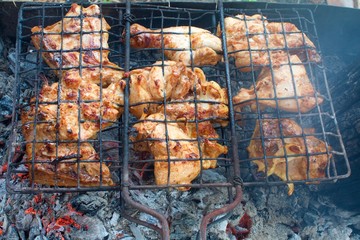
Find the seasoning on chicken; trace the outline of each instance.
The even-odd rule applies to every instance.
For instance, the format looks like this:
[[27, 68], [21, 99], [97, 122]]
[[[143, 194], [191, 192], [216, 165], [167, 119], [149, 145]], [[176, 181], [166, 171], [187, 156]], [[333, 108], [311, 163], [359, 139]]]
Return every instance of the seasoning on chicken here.
[[86, 8], [84, 8], [74, 3], [63, 19], [48, 27], [36, 26], [31, 29], [32, 33], [32, 41], [37, 50], [41, 53], [46, 63], [60, 75], [62, 70], [82, 66], [82, 70], [81, 75], [89, 81], [99, 84], [101, 78], [104, 86], [112, 82], [121, 80], [124, 74], [117, 65], [109, 61], [108, 56], [109, 52], [108, 37], [108, 30], [111, 28], [104, 18], [100, 18], [100, 8], [96, 5], [92, 5]]
[[[294, 120], [288, 119], [263, 119], [261, 123], [262, 134], [260, 134], [260, 124], [258, 120], [249, 145], [247, 149], [249, 153], [249, 158], [253, 158], [262, 159], [253, 161], [258, 167], [258, 171], [264, 172], [269, 176], [273, 174], [285, 181], [290, 181], [303, 180], [310, 181], [317, 178], [324, 178], [327, 165], [332, 155], [329, 151], [331, 150], [330, 146], [326, 147], [326, 143], [313, 136], [308, 136], [302, 137], [302, 134], [308, 134], [307, 130], [300, 127]], [[290, 195], [294, 192], [294, 187], [293, 183], [288, 183], [288, 194]], [[262, 145], [262, 137], [263, 139], [265, 148], [266, 160], [264, 160], [264, 151]], [[309, 175], [307, 175], [307, 169], [309, 169]], [[282, 127], [280, 132], [279, 123]], [[285, 154], [288, 156], [286, 161]], [[308, 152], [309, 157], [306, 156]], [[286, 169], [286, 162], [288, 167]]]
[[[227, 148], [219, 144], [210, 138], [216, 138], [218, 137], [210, 122], [202, 122], [198, 128], [198, 133], [195, 125], [187, 125], [187, 123], [170, 122], [165, 122], [165, 115], [161, 113], [157, 113], [149, 116], [143, 121], [136, 124], [134, 126], [138, 133], [136, 140], [147, 140], [145, 146], [141, 144], [142, 149], [149, 152], [153, 155], [155, 160], [154, 165], [154, 172], [156, 184], [160, 185], [173, 184], [189, 184], [197, 177], [201, 170], [201, 168], [206, 169], [216, 167], [216, 159], [219, 155], [227, 153]], [[202, 135], [205, 137], [201, 141], [200, 147], [202, 155], [203, 161], [201, 166], [200, 159], [199, 142], [197, 138]], [[188, 187], [180, 187], [179, 190], [188, 190]], [[167, 116], [167, 121], [171, 120]]]
[[197, 66], [210, 65], [214, 65], [222, 59], [221, 55], [222, 49], [221, 40], [216, 36], [212, 34], [207, 30], [195, 27], [184, 26], [172, 27], [154, 30], [152, 30], [138, 24], [132, 24], [130, 27], [130, 32], [131, 36], [130, 43], [131, 47], [136, 48], [151, 48], [164, 49], [164, 53], [168, 59], [173, 61], [182, 62], [186, 65], [192, 65], [192, 63]]
[[[184, 102], [171, 101], [167, 103], [165, 109], [167, 115], [174, 119], [179, 119], [183, 118], [189, 120], [194, 120], [195, 118], [199, 120], [210, 120], [215, 123], [217, 123], [224, 127], [228, 124], [228, 97], [225, 88], [221, 88], [219, 84], [213, 81], [206, 81], [206, 77], [203, 71], [199, 68], [195, 68], [194, 72], [197, 78], [197, 82], [195, 94], [193, 93], [189, 94], [185, 97]], [[162, 106], [160, 112], [164, 112], [164, 106]]]
[[[27, 142], [26, 146], [27, 160], [44, 161], [43, 163], [35, 163], [33, 171], [35, 175], [33, 181], [39, 184], [44, 184], [70, 187], [71, 186], [77, 186], [77, 180], [79, 177], [81, 186], [100, 186], [100, 163], [92, 162], [83, 162], [86, 160], [99, 160], [93, 147], [87, 143], [81, 143], [79, 149], [76, 140], [86, 140], [95, 137], [100, 128], [100, 119], [102, 119], [102, 129], [112, 125], [120, 116], [123, 110], [123, 91], [125, 83], [123, 80], [111, 83], [107, 88], [102, 89], [102, 98], [100, 101], [100, 87], [93, 83], [89, 83], [81, 78], [77, 69], [75, 69], [64, 72], [61, 80], [60, 97], [58, 101], [58, 82], [51, 85], [45, 84], [40, 91], [38, 98], [38, 104], [36, 107], [36, 98], [32, 99], [28, 108], [23, 110], [21, 114], [22, 124], [22, 132]], [[113, 185], [108, 167], [102, 163], [102, 185]], [[71, 156], [78, 156], [80, 163], [80, 170], [78, 174], [76, 163], [66, 163], [69, 159], [76, 160], [77, 158]], [[55, 169], [54, 161], [58, 161], [60, 159], [66, 159], [57, 164]], [[61, 143], [62, 140], [72, 140], [73, 142], [65, 143]], [[28, 164], [31, 173], [32, 169], [32, 165]], [[54, 143], [60, 140], [59, 144]], [[59, 114], [57, 111], [59, 107]]]
[[188, 122], [178, 123], [179, 127], [190, 137], [196, 139], [200, 139], [200, 145], [202, 156], [203, 156], [202, 167], [204, 169], [216, 168], [217, 164], [217, 159], [220, 155], [228, 153], [227, 147], [220, 144], [215, 140], [219, 138], [219, 136], [216, 131], [212, 125], [210, 121], [204, 121], [197, 124], [193, 122], [192, 123]]
[[320, 96], [316, 96], [316, 92], [313, 87], [307, 75], [305, 67], [296, 55], [292, 55], [290, 58], [290, 63], [285, 62], [285, 64], [278, 67], [274, 67], [271, 69], [267, 67], [263, 68], [256, 82], [256, 87], [253, 86], [249, 89], [242, 88], [239, 92], [233, 99], [234, 104], [239, 104], [235, 106], [235, 110], [240, 111], [240, 108], [246, 105], [255, 104], [256, 100], [260, 106], [276, 108], [277, 107], [282, 110], [293, 112], [300, 112], [304, 113], [309, 111], [324, 101]]
[[[223, 125], [227, 125], [228, 113], [227, 98], [226, 89], [221, 88], [216, 82], [212, 81], [208, 82], [202, 70], [196, 67], [193, 72], [182, 63], [178, 63], [173, 61], [164, 61], [164, 67], [160, 66], [161, 62], [155, 63], [153, 67], [146, 67], [148, 68], [134, 70], [130, 72], [130, 95], [129, 99], [130, 105], [130, 112], [138, 118], [144, 115], [148, 115], [159, 112], [164, 112], [164, 103], [166, 100], [166, 114], [170, 116], [174, 119], [185, 118], [189, 120], [197, 118], [202, 120], [206, 119], [210, 119]], [[197, 101], [195, 110], [195, 99]], [[196, 109], [198, 114], [195, 115]]]
[[[34, 164], [31, 163], [33, 151], [33, 144], [29, 142], [26, 146], [26, 151], [29, 170], [30, 180], [38, 184], [43, 184], [62, 187], [77, 187], [79, 178], [79, 186], [85, 187], [104, 186], [110, 186], [114, 184], [108, 167], [104, 163], [100, 164], [99, 158], [91, 144], [87, 143], [81, 143], [79, 148], [77, 143], [59, 143], [57, 146], [56, 143], [35, 143]], [[37, 138], [37, 141], [42, 141], [46, 139]], [[102, 175], [102, 180], [100, 183], [100, 175]], [[34, 172], [34, 176], [32, 176], [32, 172]], [[102, 170], [100, 174], [100, 169]]]
[[166, 100], [171, 99], [183, 99], [193, 87], [194, 83], [196, 79], [196, 75], [188, 68], [184, 64], [171, 61], [166, 61], [163, 63], [164, 67], [160, 66], [161, 62], [156, 62], [153, 67], [147, 67], [143, 69], [137, 69], [130, 72], [130, 94], [129, 98], [130, 108], [130, 112], [138, 118], [139, 118], [144, 114], [149, 114], [157, 112], [157, 108]]
[[[320, 61], [320, 57], [316, 51], [315, 47], [311, 40], [292, 23], [284, 22], [274, 22], [268, 23], [267, 18], [259, 14], [252, 15], [254, 16], [240, 15], [233, 17], [228, 17], [224, 19], [225, 28], [225, 32], [227, 40], [226, 44], [231, 57], [235, 57], [235, 63], [239, 70], [245, 72], [256, 70], [260, 67], [271, 64], [276, 66], [282, 63], [284, 59], [287, 59], [287, 51], [291, 54], [297, 54], [306, 60], [308, 55], [308, 60], [316, 62]], [[220, 36], [221, 34], [220, 26], [218, 26], [217, 35]]]
[[[58, 102], [58, 82], [51, 85], [45, 84], [40, 91], [38, 97], [39, 103], [36, 107], [36, 98], [34, 97], [30, 102], [29, 110], [24, 110], [21, 115], [23, 126], [23, 135], [34, 135], [33, 127], [36, 119], [36, 141], [39, 138], [43, 139], [56, 140], [56, 133], [61, 140], [75, 140], [79, 139], [84, 140], [94, 138], [101, 127], [103, 129], [112, 125], [122, 114], [124, 98], [123, 91], [126, 83], [122, 80], [111, 83], [108, 87], [102, 89], [102, 97], [100, 100], [100, 87], [95, 84], [86, 82], [83, 78], [81, 78], [77, 69], [75, 69], [64, 72], [61, 80], [60, 97]], [[59, 115], [57, 112], [59, 106]], [[102, 123], [100, 127], [100, 119]]]

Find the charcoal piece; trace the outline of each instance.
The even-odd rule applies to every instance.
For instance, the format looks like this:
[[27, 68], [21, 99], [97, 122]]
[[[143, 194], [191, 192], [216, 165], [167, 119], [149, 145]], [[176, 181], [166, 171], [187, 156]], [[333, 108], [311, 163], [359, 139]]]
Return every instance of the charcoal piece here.
[[69, 234], [70, 239], [75, 240], [89, 239], [100, 240], [106, 239], [106, 238], [109, 234], [105, 228], [103, 222], [99, 219], [95, 217], [81, 216], [77, 215], [72, 217], [76, 223], [77, 222], [80, 226], [87, 226], [87, 230], [79, 229], [80, 230], [73, 229]]
[[132, 232], [135, 237], [135, 239], [143, 240], [145, 239], [139, 228], [134, 224], [132, 224], [131, 223], [130, 228]]
[[15, 84], [15, 78], [12, 76], [10, 76], [5, 72], [0, 71], [0, 99], [4, 97], [5, 95], [9, 95], [12, 96], [12, 92]]
[[290, 235], [288, 240], [301, 240], [301, 237], [297, 234], [292, 234], [291, 237]]
[[47, 240], [49, 239], [45, 236], [38, 236], [33, 240]]
[[25, 235], [25, 231], [21, 230], [18, 230], [19, 238], [22, 240], [26, 240], [27, 239]]
[[310, 226], [316, 225], [315, 224], [316, 220], [318, 219], [318, 215], [315, 214], [310, 212], [309, 212], [305, 213], [305, 214], [303, 219], [306, 224]]
[[4, 48], [4, 43], [2, 39], [0, 37], [0, 57], [2, 55]]
[[16, 217], [16, 227], [18, 230], [22, 230], [27, 231], [29, 230], [33, 219], [32, 215], [28, 214], [23, 215], [25, 214], [23, 212], [19, 212]]
[[79, 195], [79, 196], [72, 199], [71, 202], [72, 205], [76, 210], [89, 215], [93, 216], [97, 213], [99, 209], [105, 206], [106, 206], [106, 200], [100, 197], [91, 195], [83, 194], [84, 195]]
[[116, 226], [120, 216], [121, 215], [116, 212], [114, 212], [110, 221], [110, 225], [112, 226]]
[[21, 239], [19, 237], [19, 235], [17, 231], [16, 228], [10, 225], [8, 229], [8, 231], [6, 237], [7, 240], [17, 240]]
[[2, 118], [6, 117], [6, 116], [11, 114], [12, 112], [13, 101], [12, 101], [11, 97], [9, 97], [7, 95], [0, 99], [0, 118]]

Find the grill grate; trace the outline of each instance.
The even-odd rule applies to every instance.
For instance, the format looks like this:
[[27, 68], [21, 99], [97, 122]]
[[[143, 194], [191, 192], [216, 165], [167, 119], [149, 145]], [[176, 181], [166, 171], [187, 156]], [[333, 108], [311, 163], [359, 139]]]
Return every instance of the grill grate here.
[[[43, 29], [38, 33], [30, 33], [33, 26], [48, 26], [56, 22], [92, 18], [100, 19], [98, 15], [92, 16], [81, 12], [79, 16], [64, 17], [70, 9], [70, 4], [25, 3], [20, 10], [18, 28], [16, 77], [17, 81], [13, 125], [13, 145], [9, 160], [7, 187], [9, 191], [19, 193], [121, 190], [124, 201], [124, 215], [133, 221], [149, 227], [161, 233], [164, 238], [170, 233], [165, 216], [134, 200], [134, 190], [165, 189], [170, 192], [172, 188], [207, 188], [223, 187], [228, 188], [228, 205], [211, 212], [203, 218], [201, 226], [201, 238], [206, 232], [206, 226], [218, 215], [227, 213], [241, 201], [241, 185], [248, 186], [332, 181], [349, 176], [350, 168], [332, 104], [324, 68], [321, 62], [312, 61], [310, 54], [315, 48], [321, 56], [314, 19], [310, 10], [302, 9], [239, 9], [223, 8], [221, 0], [217, 6], [212, 5], [206, 9], [178, 8], [155, 5], [131, 4], [129, 0], [126, 4], [99, 4], [100, 14], [112, 28], [104, 31], [102, 20], [99, 30], [90, 34], [98, 34], [100, 45], [95, 47], [66, 50], [65, 42], [61, 39], [61, 50], [49, 50], [41, 43], [40, 50], [36, 50], [30, 42], [36, 34], [42, 39], [52, 34], [62, 39], [70, 33], [63, 30], [57, 33], [45, 34]], [[134, 72], [145, 68], [152, 69], [155, 62], [163, 75], [169, 66], [166, 55], [168, 51], [180, 52], [185, 49], [165, 48], [164, 39], [159, 47], [144, 49], [130, 48], [130, 26], [134, 22], [152, 29], [159, 29], [160, 40], [171, 34], [182, 34], [164, 29], [175, 26], [192, 26], [203, 28], [215, 34], [219, 23], [220, 37], [224, 43], [227, 39], [224, 19], [239, 14], [250, 16], [256, 14], [260, 16], [260, 23], [264, 26], [269, 22], [281, 22], [282, 37], [286, 31], [285, 22], [294, 23], [301, 31], [290, 32], [301, 36], [304, 43], [306, 35], [315, 45], [288, 47], [285, 36], [285, 47], [269, 46], [270, 33], [248, 33], [244, 38], [249, 46], [252, 37], [266, 38], [266, 49], [252, 49], [234, 50], [223, 44], [220, 53], [224, 61], [212, 66], [201, 66], [208, 81], [213, 81], [225, 88], [230, 101], [243, 88], [254, 88], [254, 104], [250, 107], [229, 101], [227, 105], [229, 112], [228, 118], [206, 116], [202, 120], [197, 108], [193, 119], [171, 119], [166, 116], [161, 120], [138, 119], [130, 113], [132, 109], [143, 104], [161, 104], [165, 107], [186, 104], [218, 106], [219, 102], [200, 100], [195, 83], [192, 87], [193, 98], [170, 101], [166, 95], [158, 101], [133, 103], [129, 100], [131, 77]], [[60, 74], [74, 68], [83, 74], [89, 69], [98, 70], [108, 68], [119, 72], [118, 66], [124, 70], [123, 79], [127, 81], [124, 90], [124, 103], [116, 106], [123, 114], [115, 120], [104, 119], [104, 112], [99, 113], [97, 119], [83, 119], [82, 104], [103, 104], [106, 100], [107, 83], [105, 74], [99, 74], [97, 86], [100, 86], [98, 99], [82, 99], [81, 90], [77, 90], [76, 100], [63, 100], [61, 94], [62, 88], [61, 83], [52, 90], [56, 92], [55, 100], [40, 100], [39, 92], [44, 95], [42, 88], [58, 82], [58, 77], [53, 74], [54, 69]], [[261, 78], [261, 69], [269, 69], [270, 82], [274, 85], [278, 74], [276, 69], [289, 66], [292, 88], [295, 84], [294, 75], [296, 67], [304, 67], [316, 92], [315, 96], [324, 100], [316, 103], [314, 109], [303, 112], [299, 110], [299, 101], [305, 98], [297, 94], [296, 88], [294, 97], [285, 97], [286, 100], [296, 100], [297, 110], [292, 112], [280, 110], [281, 98], [276, 96], [264, 98], [255, 83]], [[72, 139], [63, 139], [57, 130], [54, 139], [40, 141], [36, 139], [26, 142], [22, 135], [24, 126], [34, 125], [39, 126], [60, 125], [61, 110], [57, 104], [74, 104], [77, 109], [76, 122], [78, 128], [87, 121], [91, 124], [98, 124], [98, 132], [94, 138], [80, 139], [81, 131]], [[155, 163], [175, 164], [184, 161], [200, 163], [199, 175], [192, 183], [172, 183], [168, 173], [164, 185], [155, 185], [154, 170], [150, 167]], [[37, 163], [45, 163], [52, 168], [56, 177], [64, 163], [75, 166], [75, 184], [71, 187], [62, 187], [59, 179], [50, 187], [29, 182], [23, 175], [27, 173], [25, 164], [31, 166], [29, 176], [35, 178], [34, 168]], [[90, 51], [109, 52], [109, 60], [116, 65], [109, 65], [102, 53], [98, 63], [87, 65], [79, 61], [76, 67], [66, 65], [65, 58], [50, 68], [41, 56], [45, 54], [57, 54], [61, 56], [76, 52], [80, 54], [79, 60]], [[205, 138], [200, 137], [200, 126], [210, 121], [218, 136], [207, 139], [228, 147], [228, 153], [216, 158], [206, 157], [201, 148]], [[268, 62], [259, 64], [252, 61], [247, 65], [237, 67], [233, 56], [244, 51], [252, 57], [260, 53], [268, 54], [283, 51], [288, 62], [277, 67], [270, 57]], [[55, 156], [42, 159], [35, 159], [35, 153], [26, 161], [22, 160], [26, 143], [31, 145], [34, 150], [38, 143], [55, 147]], [[82, 186], [79, 176], [83, 166], [79, 163], [94, 164], [99, 168], [98, 185], [90, 187]], [[36, 117], [44, 106], [56, 107], [56, 117], [51, 121], [35, 118], [28, 123], [21, 122], [21, 112], [28, 110], [33, 105]], [[187, 159], [170, 157], [169, 144], [195, 144], [199, 150], [198, 156]], [[305, 149], [294, 155], [287, 152], [285, 144], [292, 141], [306, 142], [314, 137], [324, 142], [325, 147], [322, 151], [310, 149], [305, 143]], [[132, 149], [139, 149], [144, 142], [155, 144], [166, 142], [165, 158], [160, 160], [145, 154], [138, 154]], [[157, 124], [165, 129], [163, 135], [136, 139], [140, 124]], [[217, 168], [209, 171], [217, 171], [226, 177], [213, 183], [204, 178], [204, 163], [209, 160], [217, 160]], [[187, 124], [195, 126], [195, 137], [186, 139], [170, 137], [169, 127], [178, 129]], [[162, 228], [140, 220], [128, 213], [129, 206], [154, 216], [161, 222]], [[311, 160], [324, 156], [328, 159], [323, 177], [313, 177], [311, 171]], [[303, 157], [306, 170], [302, 178], [294, 178], [291, 171], [294, 157]], [[265, 154], [268, 142], [275, 140], [284, 151], [280, 156]], [[283, 123], [284, 119], [289, 119], [299, 125], [300, 134], [286, 134], [286, 127]], [[253, 140], [261, 149], [263, 156], [252, 158], [246, 150]], [[274, 176], [272, 165], [278, 162], [284, 162], [283, 181]], [[80, 30], [75, 34], [85, 43], [87, 34], [85, 21], [81, 21]], [[103, 172], [107, 167], [112, 174], [113, 185], [107, 186]], [[62, 144], [74, 144], [75, 150], [61, 156]], [[295, 51], [302, 51], [301, 62], [294, 63], [289, 60]], [[88, 157], [82, 151], [82, 145], [89, 143], [94, 149]], [[265, 135], [265, 126], [270, 123], [274, 128], [272, 135]], [[187, 68], [192, 74], [198, 68], [192, 59]], [[262, 106], [267, 99], [275, 102], [275, 108]], [[259, 127], [259, 136], [252, 135], [258, 121]], [[264, 165], [263, 173], [258, 172], [262, 161]], [[108, 46], [102, 42], [109, 35]], [[225, 126], [221, 126], [224, 119], [229, 123]], [[244, 26], [251, 24], [250, 17]], [[185, 34], [192, 34], [191, 27]], [[196, 54], [190, 49], [190, 57]]]

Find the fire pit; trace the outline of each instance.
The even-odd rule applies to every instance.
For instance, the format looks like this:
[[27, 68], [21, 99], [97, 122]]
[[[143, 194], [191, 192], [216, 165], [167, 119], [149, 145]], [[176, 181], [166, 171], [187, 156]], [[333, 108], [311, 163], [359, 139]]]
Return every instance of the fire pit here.
[[[7, 236], [61, 238], [74, 239], [95, 236], [94, 239], [118, 239], [129, 238], [130, 231], [136, 239], [146, 238], [155, 239], [159, 237], [153, 231], [158, 232], [165, 240], [171, 233], [176, 238], [182, 239], [193, 238], [197, 235], [205, 240], [207, 226], [217, 226], [208, 230], [208, 237], [244, 239], [248, 237], [265, 238], [265, 230], [260, 225], [273, 222], [282, 234], [295, 239], [300, 236], [317, 237], [313, 225], [325, 226], [335, 214], [330, 213], [336, 206], [316, 194], [317, 185], [303, 186], [297, 183], [332, 182], [349, 176], [350, 170], [348, 159], [338, 125], [323, 60], [311, 60], [310, 51], [318, 51], [321, 57], [317, 28], [313, 10], [304, 8], [264, 8], [244, 9], [220, 3], [216, 4], [201, 4], [195, 7], [134, 4], [100, 4], [98, 16], [81, 12], [77, 15], [67, 17], [67, 13], [72, 7], [68, 4], [24, 4], [19, 13], [15, 74], [16, 78], [16, 94], [7, 178], [7, 187], [11, 194], [4, 210], [11, 218], [2, 224]], [[102, 18], [110, 25], [110, 30], [103, 30], [104, 21], [93, 34], [98, 34], [102, 42], [108, 33], [108, 46], [94, 47], [91, 51], [108, 51], [113, 71], [123, 71], [124, 87], [124, 102], [119, 104], [122, 114], [117, 120], [106, 125], [109, 120], [100, 115], [99, 119], [89, 121], [100, 125], [97, 136], [86, 139], [61, 139], [59, 132], [54, 139], [40, 140], [34, 138], [30, 141], [23, 138], [24, 126], [49, 126], [48, 120], [34, 118], [25, 123], [21, 114], [30, 108], [34, 108], [35, 113], [43, 111], [42, 106], [57, 106], [61, 104], [87, 104], [104, 102], [108, 84], [100, 73], [100, 99], [64, 101], [58, 93], [54, 100], [44, 100], [40, 98], [45, 95], [43, 88], [65, 80], [53, 72], [54, 66], [49, 67], [46, 54], [60, 54], [61, 58], [73, 50], [44, 48], [46, 36], [54, 35], [63, 37], [70, 33], [60, 28], [60, 32], [32, 31], [33, 26], [48, 26], [55, 23], [81, 19], [79, 35], [88, 33], [82, 20]], [[134, 72], [156, 68], [151, 65], [160, 60], [157, 66], [166, 74], [168, 51], [185, 51], [181, 49], [165, 47], [165, 40], [159, 47], [138, 50], [130, 47], [131, 39], [138, 34], [131, 34], [130, 28], [133, 23], [141, 24], [150, 29], [163, 29], [174, 26], [196, 26], [218, 34], [224, 44], [219, 52], [222, 60], [215, 65], [197, 66], [192, 60], [186, 69], [195, 73], [198, 66], [206, 77], [206, 82], [214, 81], [221, 87], [226, 87], [228, 118], [208, 116], [201, 120], [199, 109], [195, 111], [193, 119], [150, 119], [136, 118], [131, 110], [146, 102], [133, 103], [130, 96]], [[304, 97], [295, 92], [295, 96], [285, 98], [297, 102], [296, 111], [288, 111], [278, 108], [282, 103], [276, 95], [268, 98], [259, 97], [259, 88], [255, 92], [254, 104], [250, 107], [231, 100], [243, 89], [250, 89], [262, 77], [261, 68], [270, 68], [272, 83], [276, 78], [277, 63], [251, 64], [246, 67], [251, 71], [242, 71], [234, 61], [239, 50], [232, 51], [227, 43], [225, 18], [237, 15], [246, 16], [258, 14], [260, 23], [277, 22], [283, 26], [280, 35], [292, 34], [301, 36], [302, 42], [308, 37], [314, 45], [295, 46], [295, 50], [286, 46], [285, 51], [290, 71], [291, 85], [295, 87], [294, 66], [303, 66], [315, 91], [315, 105], [308, 111], [302, 111], [299, 104]], [[167, 178], [163, 184], [156, 184], [156, 165], [160, 161], [153, 152], [138, 153], [146, 141], [156, 143], [163, 141], [167, 147], [177, 141], [177, 145], [197, 143], [199, 150], [202, 144], [215, 142], [228, 148], [218, 157], [209, 157], [200, 149], [199, 156], [174, 159], [170, 157], [171, 151], [168, 147], [166, 164]], [[166, 130], [165, 137], [138, 138], [141, 124], [151, 123], [159, 126], [158, 122], [166, 122], [164, 129], [180, 129], [183, 124], [194, 124], [196, 136], [191, 139], [172, 139]], [[279, 155], [265, 154], [261, 158], [249, 155], [249, 144], [261, 145], [263, 154], [269, 138], [282, 142], [284, 150], [288, 140], [302, 142], [305, 150], [292, 153], [286, 151]], [[185, 161], [201, 164], [199, 172], [192, 182], [171, 182], [171, 166]], [[198, 109], [205, 104], [213, 106], [221, 102], [202, 100], [195, 87], [193, 98], [170, 101], [166, 98], [152, 104], [176, 106], [180, 104], [192, 104]], [[80, 177], [81, 161], [99, 166], [98, 183], [93, 186], [84, 185]], [[348, 212], [337, 210], [336, 214], [344, 216], [348, 222], [336, 227], [332, 221], [333, 233], [326, 226], [319, 235], [337, 234], [340, 238], [348, 233], [348, 225], [356, 224], [356, 218]], [[39, 159], [35, 153], [23, 155], [28, 143], [35, 149], [36, 144], [55, 145], [55, 159]], [[41, 176], [35, 171], [38, 164], [50, 165], [56, 179], [48, 185], [35, 180]], [[65, 164], [74, 164], [75, 180], [71, 186], [62, 186], [59, 169]], [[321, 174], [312, 176], [312, 162], [325, 157], [326, 161]], [[98, 157], [83, 159], [84, 154], [79, 150], [84, 143], [91, 145]], [[199, 137], [201, 126], [208, 123], [214, 128], [214, 138]], [[80, 71], [107, 68], [102, 56], [99, 65], [81, 65], [74, 67]], [[60, 156], [62, 144], [74, 144], [78, 148], [71, 155]], [[287, 135], [284, 120], [291, 122], [292, 126], [299, 126], [300, 133]], [[304, 174], [294, 178], [293, 164], [301, 161], [292, 159], [301, 159]], [[313, 150], [309, 147], [308, 139], [317, 139], [324, 148]], [[55, 70], [62, 73], [71, 69], [60, 59]], [[269, 123], [276, 127], [272, 136], [264, 135], [264, 126]], [[301, 61], [294, 63], [289, 60], [294, 51], [302, 52]], [[109, 169], [112, 184], [106, 184], [103, 169]], [[205, 170], [206, 162], [217, 161], [217, 168]], [[289, 31], [284, 27], [288, 21], [300, 29]], [[80, 48], [80, 58], [90, 56], [87, 48]], [[263, 101], [275, 101], [276, 107], [262, 107]], [[284, 171], [279, 173], [272, 168], [279, 169], [276, 161], [282, 162]], [[160, 30], [157, 34], [163, 37], [175, 32]], [[78, 126], [86, 123], [79, 112]], [[40, 37], [39, 46], [33, 45], [35, 36]], [[275, 186], [289, 184], [289, 191]], [[55, 128], [61, 129], [61, 124], [55, 120]], [[251, 57], [257, 50], [247, 50]], [[35, 195], [18, 195], [18, 193], [30, 193]], [[258, 125], [259, 137], [254, 133]], [[58, 110], [56, 120], [62, 117]], [[271, 51], [285, 50], [278, 47]], [[271, 49], [268, 41], [265, 49]], [[188, 189], [184, 193], [176, 189]], [[311, 209], [305, 213], [301, 208]], [[143, 112], [149, 114], [150, 107]], [[190, 56], [196, 55], [190, 49]], [[247, 38], [257, 36], [249, 34]]]

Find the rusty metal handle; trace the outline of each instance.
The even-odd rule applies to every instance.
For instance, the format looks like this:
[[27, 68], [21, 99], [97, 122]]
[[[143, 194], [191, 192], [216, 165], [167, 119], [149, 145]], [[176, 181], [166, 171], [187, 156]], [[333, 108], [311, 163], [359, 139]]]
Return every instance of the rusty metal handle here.
[[235, 187], [236, 191], [236, 194], [233, 202], [219, 209], [217, 209], [204, 216], [201, 223], [200, 228], [200, 239], [202, 240], [206, 240], [206, 234], [207, 226], [210, 222], [213, 219], [217, 216], [228, 213], [231, 211], [241, 202], [242, 198], [242, 187], [239, 185]]

